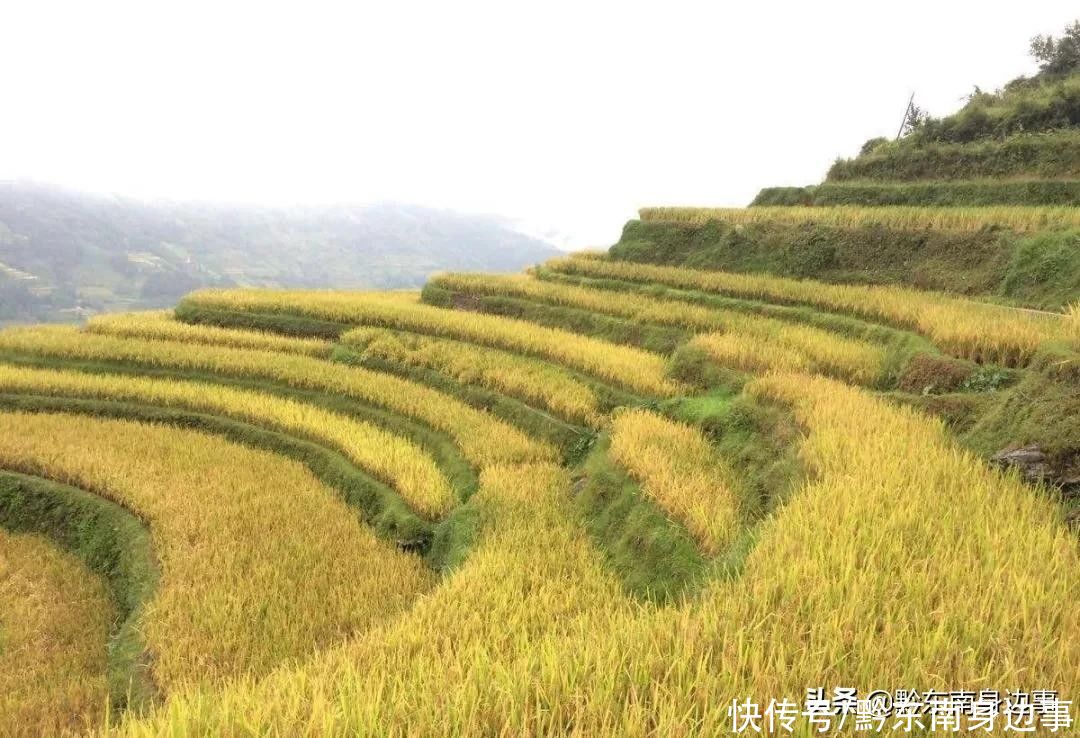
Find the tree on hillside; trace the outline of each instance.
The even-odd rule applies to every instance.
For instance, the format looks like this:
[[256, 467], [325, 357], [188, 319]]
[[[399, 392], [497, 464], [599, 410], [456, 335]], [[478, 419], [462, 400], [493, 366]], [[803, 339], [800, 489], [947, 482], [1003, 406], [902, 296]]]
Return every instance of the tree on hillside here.
[[1040, 64], [1041, 73], [1049, 75], [1056, 75], [1067, 74], [1080, 70], [1080, 19], [1067, 26], [1060, 38], [1056, 38], [1048, 34], [1044, 36], [1040, 35], [1032, 38], [1030, 46], [1031, 53]]
[[902, 135], [907, 135], [917, 130], [925, 124], [929, 118], [927, 111], [912, 102], [907, 110], [902, 128]]

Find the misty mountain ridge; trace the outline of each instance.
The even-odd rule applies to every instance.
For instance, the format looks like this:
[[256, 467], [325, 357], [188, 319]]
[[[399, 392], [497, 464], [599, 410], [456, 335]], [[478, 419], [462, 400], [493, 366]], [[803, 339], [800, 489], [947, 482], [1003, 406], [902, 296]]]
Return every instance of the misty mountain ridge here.
[[449, 270], [512, 272], [559, 254], [551, 244], [515, 230], [508, 219], [490, 215], [475, 215], [398, 203], [284, 207], [142, 200], [116, 196], [90, 194], [38, 183], [0, 182], [0, 322], [56, 320], [75, 320], [98, 312], [167, 306], [194, 288], [236, 286], [361, 289], [419, 288], [432, 273]]

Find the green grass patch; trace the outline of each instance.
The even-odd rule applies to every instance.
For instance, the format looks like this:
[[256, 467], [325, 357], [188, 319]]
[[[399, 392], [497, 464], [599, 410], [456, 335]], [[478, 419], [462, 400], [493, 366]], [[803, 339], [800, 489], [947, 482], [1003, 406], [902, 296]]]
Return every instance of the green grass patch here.
[[1080, 230], [1072, 230], [1042, 233], [1017, 240], [1000, 286], [999, 295], [1012, 301], [1039, 308], [1057, 310], [1080, 299]]
[[737, 387], [720, 387], [707, 395], [679, 398], [660, 403], [658, 409], [674, 419], [700, 427], [734, 471], [745, 527], [750, 528], [787, 499], [802, 477], [802, 467], [798, 460], [797, 447], [801, 432], [793, 416], [786, 408], [737, 392]]
[[1074, 129], [1058, 131], [1010, 135], [1002, 140], [989, 140], [970, 143], [930, 143], [919, 146], [903, 141], [876, 146], [871, 152], [852, 159], [841, 159], [835, 162], [828, 172], [827, 181], [832, 182], [867, 180], [967, 180], [989, 178], [1073, 178], [1080, 172], [1080, 131]]
[[575, 503], [582, 516], [583, 524], [603, 554], [607, 564], [633, 596], [665, 604], [681, 597], [710, 575], [711, 563], [704, 558], [685, 528], [669, 519], [659, 507], [642, 494], [637, 484], [607, 457], [609, 440], [606, 434], [601, 434], [574, 482]]
[[946, 426], [959, 443], [986, 459], [1001, 451], [1035, 445], [1045, 454], [1050, 494], [1063, 506], [1066, 519], [1080, 523], [1080, 388], [1080, 378], [1068, 372], [1055, 371], [1051, 358], [1043, 355], [1044, 366], [1011, 373], [1008, 381], [995, 384], [995, 376], [980, 384], [977, 374], [956, 392], [941, 395], [898, 393], [889, 394], [895, 401], [915, 406], [943, 419]]
[[870, 206], [978, 206], [1001, 205], [1080, 205], [1080, 181], [1072, 179], [1020, 180], [930, 181], [918, 182], [831, 182], [803, 187], [774, 187], [761, 190], [750, 206], [830, 206], [847, 205]]

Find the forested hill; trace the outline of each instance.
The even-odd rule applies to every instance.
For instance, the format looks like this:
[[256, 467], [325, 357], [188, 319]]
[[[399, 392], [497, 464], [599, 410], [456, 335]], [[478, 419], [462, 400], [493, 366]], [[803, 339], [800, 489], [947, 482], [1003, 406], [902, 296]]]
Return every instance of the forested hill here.
[[408, 205], [342, 206], [290, 209], [184, 203], [157, 203], [81, 193], [40, 184], [0, 182], [0, 321], [73, 320], [102, 311], [169, 305], [186, 292], [204, 286], [333, 287], [341, 289], [418, 287], [434, 272], [445, 270], [514, 271], [554, 256], [554, 247], [515, 231], [496, 217], [469, 215]]

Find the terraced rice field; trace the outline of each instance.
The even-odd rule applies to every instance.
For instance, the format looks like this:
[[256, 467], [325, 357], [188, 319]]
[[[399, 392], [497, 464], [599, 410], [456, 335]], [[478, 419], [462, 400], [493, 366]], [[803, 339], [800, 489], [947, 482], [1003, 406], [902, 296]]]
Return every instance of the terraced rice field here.
[[[421, 294], [237, 290], [194, 292], [177, 311], [97, 317], [86, 326], [0, 330], [0, 681], [0, 732], [126, 736], [712, 736], [733, 733], [731, 701], [805, 700], [807, 690], [1057, 690], [1064, 700], [1080, 695], [1080, 541], [1052, 493], [992, 466], [961, 442], [960, 430], [932, 416], [929, 400], [979, 409], [1032, 378], [1066, 382], [1080, 342], [1077, 313], [1045, 316], [912, 289], [852, 286], [627, 263], [593, 255], [559, 260], [528, 276], [442, 275]], [[671, 351], [645, 350], [602, 334], [611, 323], [583, 321], [582, 314], [667, 333]], [[907, 384], [928, 366], [972, 377], [949, 393]], [[522, 318], [528, 306], [547, 309], [545, 326]], [[516, 301], [518, 317], [493, 313], [503, 299]], [[816, 732], [801, 715], [794, 734]]]
[[113, 612], [103, 583], [76, 558], [53, 547], [47, 539], [30, 535], [16, 535], [0, 530], [0, 734], [7, 736], [31, 736], [89, 728], [102, 721], [108, 700], [106, 672], [106, 639]]
[[850, 226], [873, 223], [902, 229], [977, 230], [993, 226], [1001, 226], [1020, 232], [1034, 231], [1052, 228], [1074, 228], [1080, 226], [1080, 215], [1075, 207], [1067, 206], [1006, 205], [973, 207], [889, 206], [874, 207], [840, 205], [814, 208], [771, 206], [748, 208], [673, 208], [657, 207], [640, 209], [641, 220], [694, 224], [701, 224], [716, 220], [742, 224], [766, 221], [775, 221]]
[[590, 257], [563, 259], [546, 265], [552, 270], [565, 273], [651, 283], [786, 304], [805, 304], [824, 310], [854, 315], [918, 331], [943, 349], [955, 355], [980, 361], [1020, 365], [1031, 359], [1037, 349], [1047, 343], [1071, 339], [1069, 325], [1055, 316], [901, 287], [827, 284], [811, 280], [799, 280], [760, 274], [740, 274], [625, 262]]

